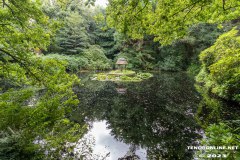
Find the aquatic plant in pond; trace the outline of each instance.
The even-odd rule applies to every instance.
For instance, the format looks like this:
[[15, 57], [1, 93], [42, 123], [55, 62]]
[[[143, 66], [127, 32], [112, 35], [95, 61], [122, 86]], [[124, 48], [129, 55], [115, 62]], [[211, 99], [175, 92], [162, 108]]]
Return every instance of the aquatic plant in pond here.
[[136, 73], [135, 71], [127, 70], [122, 70], [124, 71], [118, 70], [114, 70], [116, 71], [111, 71], [106, 73], [102, 73], [94, 74], [91, 79], [93, 80], [104, 81], [120, 81], [139, 82], [143, 80], [147, 79], [154, 76], [150, 73]]

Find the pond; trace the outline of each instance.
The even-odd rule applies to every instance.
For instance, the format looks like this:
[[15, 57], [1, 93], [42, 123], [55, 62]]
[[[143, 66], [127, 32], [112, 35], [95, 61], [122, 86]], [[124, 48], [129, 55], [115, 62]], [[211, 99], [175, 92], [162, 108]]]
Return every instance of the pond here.
[[83, 112], [84, 120], [89, 126], [89, 130], [85, 137], [92, 137], [94, 141], [93, 154], [101, 156], [108, 160], [124, 160], [128, 158], [145, 160], [148, 159], [183, 159], [185, 160], [192, 159], [194, 152], [187, 150], [187, 146], [197, 145], [198, 141], [203, 135], [201, 127], [198, 124], [195, 117], [201, 97], [194, 87], [194, 80], [183, 73], [160, 72], [154, 73], [154, 77], [141, 82], [129, 83], [102, 82], [90, 80], [90, 74], [80, 74], [81, 82], [84, 84], [74, 89], [77, 94], [80, 101], [80, 105], [77, 111], [72, 115], [72, 119], [78, 120], [79, 114]]

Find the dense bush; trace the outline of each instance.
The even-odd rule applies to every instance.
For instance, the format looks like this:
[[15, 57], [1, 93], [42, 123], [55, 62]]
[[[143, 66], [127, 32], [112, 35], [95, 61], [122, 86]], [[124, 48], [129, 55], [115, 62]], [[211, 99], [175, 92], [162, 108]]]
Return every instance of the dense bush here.
[[92, 46], [89, 47], [91, 48], [86, 49], [83, 51], [83, 55], [80, 57], [83, 57], [87, 59], [88, 61], [88, 65], [87, 63], [86, 69], [95, 70], [101, 70], [110, 69], [111, 67], [110, 63], [111, 61], [105, 56], [104, 51], [100, 46], [96, 45], [92, 45]]
[[[206, 136], [207, 137], [202, 140], [201, 141], [201, 146], [227, 146], [225, 147], [234, 146], [239, 146], [240, 142], [239, 141], [239, 128], [235, 129], [231, 127], [231, 125], [224, 123], [220, 123], [218, 124], [213, 124], [207, 127], [205, 132]], [[205, 150], [203, 154], [200, 150], [199, 152], [198, 150], [197, 155], [199, 158], [200, 156], [203, 158], [208, 158], [209, 154], [212, 155], [218, 155], [225, 156], [227, 157], [223, 159], [229, 160], [238, 159], [240, 158], [240, 154], [239, 149], [236, 149], [236, 148], [232, 150], [225, 149], [221, 150]]]
[[88, 49], [83, 50], [83, 53], [80, 55], [67, 55], [53, 54], [49, 54], [43, 57], [46, 59], [49, 58], [58, 60], [63, 61], [65, 61], [67, 64], [67, 70], [72, 71], [70, 72], [75, 72], [81, 69], [94, 70], [102, 70], [109, 69], [110, 67], [110, 60], [108, 60], [104, 54], [104, 53], [103, 49], [98, 46], [94, 45], [95, 46], [92, 46]]
[[224, 34], [219, 37], [214, 45], [207, 49], [203, 51], [200, 55], [200, 61], [202, 62], [202, 66], [201, 70], [196, 79], [196, 80], [204, 85], [211, 92], [223, 98], [232, 100], [240, 102], [240, 82], [239, 84], [240, 78], [240, 37], [236, 28], [235, 28], [230, 31]]
[[80, 68], [82, 67], [80, 66], [85, 66], [87, 64], [87, 60], [85, 57], [85, 59], [78, 56], [72, 56], [56, 54], [49, 54], [43, 57], [46, 59], [48, 59], [48, 58], [57, 60], [61, 61], [65, 61], [67, 65], [67, 67], [66, 65], [67, 70], [72, 71], [76, 71]]

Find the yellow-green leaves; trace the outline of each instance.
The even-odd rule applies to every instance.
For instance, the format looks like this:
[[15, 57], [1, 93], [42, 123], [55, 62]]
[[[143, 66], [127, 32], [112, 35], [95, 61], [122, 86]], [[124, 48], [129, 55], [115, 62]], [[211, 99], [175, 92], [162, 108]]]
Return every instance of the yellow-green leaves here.
[[136, 39], [140, 39], [146, 34], [155, 35], [155, 41], [158, 41], [162, 44], [168, 44], [177, 39], [183, 37], [187, 30], [189, 26], [200, 22], [215, 23], [221, 23], [226, 20], [231, 20], [235, 19], [239, 17], [240, 9], [240, 1], [234, 0], [225, 1], [217, 0], [202, 1], [196, 0], [177, 0], [165, 1], [157, 0], [153, 1], [133, 0], [126, 1], [116, 0], [111, 0], [107, 9], [107, 19], [109, 25], [115, 27], [118, 31], [123, 32], [132, 37]]
[[[201, 82], [205, 83], [205, 86], [209, 88], [212, 92], [224, 98], [234, 100], [239, 102], [240, 101], [239, 97], [240, 93], [239, 91], [240, 83], [239, 84], [240, 78], [240, 37], [238, 34], [239, 31], [235, 28], [230, 31], [224, 34], [219, 37], [214, 45], [207, 49], [203, 51], [200, 55], [200, 59], [202, 62], [202, 70], [197, 77], [207, 77]], [[202, 81], [198, 78], [199, 82]], [[206, 85], [210, 83], [212, 85]]]
[[[35, 55], [35, 51], [45, 50], [50, 43], [50, 38], [55, 32], [57, 28], [57, 23], [47, 17], [42, 11], [40, 1], [24, 0], [4, 0], [0, 6], [0, 82], [1, 86], [0, 97], [0, 126], [1, 134], [0, 146], [4, 145], [2, 139], [7, 139], [4, 146], [11, 151], [3, 154], [11, 157], [10, 159], [36, 159], [35, 154], [41, 154], [48, 148], [44, 148], [42, 153], [39, 146], [32, 143], [37, 139], [48, 140], [47, 145], [50, 148], [55, 147], [60, 148], [68, 141], [76, 140], [81, 137], [85, 127], [68, 121], [66, 117], [69, 112], [79, 103], [73, 91], [73, 85], [79, 83], [77, 76], [66, 73], [66, 64], [62, 62], [51, 59], [44, 59]], [[58, 131], [54, 137], [50, 132], [54, 129]], [[17, 138], [13, 140], [10, 138], [17, 136]], [[1, 157], [3, 150], [0, 150]], [[57, 156], [60, 157], [59, 153]]]

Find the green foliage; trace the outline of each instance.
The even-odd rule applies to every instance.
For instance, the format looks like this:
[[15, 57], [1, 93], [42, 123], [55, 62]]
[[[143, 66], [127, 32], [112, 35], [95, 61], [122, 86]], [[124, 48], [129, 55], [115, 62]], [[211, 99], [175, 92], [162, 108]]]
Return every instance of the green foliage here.
[[219, 37], [214, 45], [207, 49], [203, 51], [200, 55], [200, 59], [202, 63], [202, 68], [198, 76], [197, 75], [197, 80], [199, 83], [203, 83], [206, 88], [213, 93], [225, 99], [229, 99], [240, 102], [239, 96], [240, 97], [239, 89], [240, 71], [240, 57], [239, 59], [240, 53], [240, 37], [238, 34], [238, 30], [232, 28], [232, 30], [224, 34]]
[[[74, 71], [78, 71], [79, 69], [96, 70], [105, 70], [110, 68], [110, 61], [105, 57], [107, 56], [113, 57], [113, 53], [110, 53], [114, 44], [113, 38], [113, 34], [114, 30], [108, 29], [101, 29], [106, 26], [104, 22], [98, 22], [93, 19], [102, 10], [96, 8], [92, 10], [80, 4], [84, 2], [72, 1], [67, 8], [62, 14], [52, 13], [48, 10], [47, 13], [61, 19], [63, 23], [61, 29], [57, 32], [56, 36], [52, 41], [48, 54], [49, 52], [62, 54], [53, 56], [54, 55], [46, 56], [49, 57], [64, 60], [68, 62], [68, 70]], [[64, 56], [68, 54], [70, 56]], [[46, 9], [49, 7], [45, 7]]]
[[[1, 86], [0, 97], [0, 149], [0, 159], [50, 159], [43, 156], [44, 152], [54, 148], [54, 151], [48, 155], [56, 159], [62, 156], [60, 151], [67, 142], [71, 142], [81, 137], [85, 129], [84, 124], [77, 124], [67, 120], [68, 114], [79, 103], [72, 89], [74, 85], [79, 83], [79, 79], [75, 76], [66, 73], [66, 64], [56, 60], [50, 59], [45, 59], [35, 56], [34, 50], [46, 49], [50, 42], [50, 37], [53, 36], [58, 26], [56, 21], [50, 20], [42, 11], [40, 1], [1, 1], [0, 14], [1, 12], [0, 23], [0, 34], [5, 36], [0, 36], [0, 82]], [[41, 140], [46, 142], [42, 147], [40, 143], [34, 144], [34, 140]]]
[[[102, 47], [105, 51], [105, 54], [108, 58], [113, 59], [115, 54], [117, 53], [116, 47], [115, 49], [114, 47], [115, 43], [114, 39], [114, 35], [115, 31], [114, 29], [108, 29], [96, 28], [95, 32], [96, 36], [96, 44], [97, 44]], [[99, 27], [101, 26], [96, 26]]]
[[171, 44], [172, 41], [181, 38], [186, 34], [188, 27], [199, 22], [212, 23], [221, 23], [226, 20], [230, 20], [237, 19], [239, 15], [240, 8], [239, 7], [240, 2], [235, 0], [223, 1], [218, 1], [212, 0], [206, 1], [184, 0], [162, 1], [158, 0], [150, 1], [130, 0], [126, 2], [119, 0], [113, 0], [115, 1], [110, 1], [106, 11], [107, 15], [107, 21], [109, 25], [114, 27], [120, 32], [125, 33], [130, 36], [134, 39], [143, 39], [144, 35], [153, 35], [155, 41], [158, 41], [162, 44]]
[[224, 27], [220, 28], [216, 25], [218, 24], [202, 23], [198, 23], [200, 24], [195, 24], [193, 25], [189, 28], [186, 36], [184, 36], [183, 41], [184, 41], [191, 45], [191, 47], [193, 50], [193, 52], [197, 52], [198, 53], [197, 56], [202, 51], [213, 45], [218, 37], [225, 31], [223, 30], [227, 30], [227, 26], [231, 24], [231, 23], [226, 24]]
[[142, 81], [142, 79], [138, 77], [133, 76], [135, 77], [130, 77], [126, 75], [124, 75], [120, 77], [120, 80], [123, 81], [136, 82]]
[[138, 73], [136, 76], [141, 79], [147, 79], [153, 76], [151, 73]]
[[[70, 75], [65, 72], [65, 67], [58, 61], [49, 59], [45, 60], [33, 58], [31, 59], [36, 66], [32, 66], [32, 70], [35, 74], [34, 78], [28, 77], [26, 87], [18, 89], [9, 89], [0, 95], [0, 106], [1, 110], [0, 114], [1, 120], [0, 128], [6, 136], [1, 136], [2, 140], [6, 139], [2, 145], [6, 145], [6, 148], [10, 147], [13, 142], [11, 137], [16, 135], [20, 138], [14, 140], [14, 148], [10, 149], [10, 152], [5, 153], [6, 156], [12, 152], [16, 152], [16, 159], [22, 158], [26, 159], [31, 154], [41, 155], [42, 151], [51, 149], [49, 148], [56, 148], [55, 152], [50, 154], [52, 156], [56, 154], [56, 157], [60, 157], [59, 152], [63, 148], [63, 144], [74, 141], [82, 136], [85, 127], [69, 121], [69, 123], [61, 123], [64, 122], [68, 122], [65, 117], [78, 103], [78, 101], [72, 90], [73, 85], [79, 82], [78, 78], [74, 75]], [[39, 145], [32, 143], [38, 136], [40, 140], [46, 140], [47, 142], [43, 149], [44, 150], [40, 150]], [[42, 80], [38, 83], [35, 79], [36, 77]], [[39, 66], [41, 70], [34, 68]], [[36, 148], [38, 148], [39, 152], [35, 152]], [[12, 75], [17, 78], [17, 75]]]
[[176, 71], [180, 71], [181, 69], [180, 64], [182, 61], [182, 57], [180, 56], [175, 57], [171, 56], [168, 56], [167, 58], [166, 56], [162, 62], [159, 62], [159, 68], [162, 70]]
[[104, 53], [103, 49], [98, 46], [95, 45], [95, 46], [92, 45], [89, 49], [85, 49], [81, 55], [76, 55], [50, 54], [42, 57], [45, 59], [53, 59], [62, 61], [67, 63], [67, 70], [73, 72], [77, 72], [82, 69], [93, 70], [105, 70], [110, 68], [110, 60], [108, 60], [104, 54]]
[[114, 36], [114, 41], [115, 43], [112, 49], [112, 52], [113, 50], [115, 54], [114, 57], [114, 61], [116, 62], [118, 58], [122, 57], [127, 59], [128, 63], [127, 68], [130, 69], [142, 69], [146, 70], [155, 68], [154, 67], [154, 62], [155, 64], [154, 57], [155, 53], [157, 50], [157, 45], [160, 45], [152, 42], [152, 37], [150, 37], [146, 36], [144, 40], [134, 40], [123, 34], [115, 31]]
[[115, 39], [114, 41], [114, 36], [116, 32], [115, 33], [115, 29], [111, 28], [109, 28], [106, 24], [106, 17], [105, 10], [104, 10], [100, 8], [95, 8], [95, 13], [96, 15], [94, 17], [96, 25], [96, 27], [94, 31], [95, 39], [96, 44], [100, 46], [105, 50], [105, 54], [108, 58], [113, 59], [115, 54], [117, 53], [117, 47], [115, 47], [116, 43]]
[[[195, 75], [200, 71], [196, 68], [199, 68], [200, 64], [199, 63], [198, 56], [200, 52], [214, 44], [214, 43], [217, 38], [222, 32], [222, 30], [218, 29], [216, 25], [203, 23], [201, 23], [193, 26], [189, 28], [187, 34], [181, 39], [177, 40], [170, 45], [160, 47], [156, 57], [157, 63], [158, 61], [156, 68], [163, 70], [178, 71], [183, 70], [187, 70], [193, 74]], [[190, 67], [189, 69], [187, 68]]]
[[122, 57], [128, 60], [128, 64], [126, 67], [129, 69], [135, 69], [150, 70], [154, 68], [155, 59], [153, 56], [155, 53], [154, 49], [150, 48], [152, 47], [148, 45], [142, 45], [143, 41], [136, 41], [136, 42], [129, 40], [131, 39], [125, 39], [128, 41], [124, 42], [124, 40], [119, 47], [119, 49], [120, 53], [116, 55], [115, 61], [117, 61], [117, 59]]
[[130, 70], [126, 70], [120, 71], [121, 70], [117, 70], [115, 71], [111, 71], [107, 73], [102, 73], [94, 74], [91, 78], [92, 80], [105, 81], [111, 81], [128, 82], [140, 82], [140, 81], [148, 79], [154, 76], [150, 73], [139, 73], [135, 74], [135, 72]]
[[85, 49], [89, 48], [91, 44], [94, 44], [95, 39], [93, 31], [95, 27], [94, 19], [93, 18], [93, 14], [91, 10], [82, 3], [84, 2], [75, 0], [74, 1], [70, 1], [68, 5], [66, 6], [65, 10], [62, 10], [56, 5], [50, 7], [46, 5], [45, 4], [44, 10], [48, 16], [52, 18], [53, 19], [59, 19], [61, 22], [61, 27], [51, 41], [51, 45], [49, 47], [49, 52], [60, 53], [70, 55], [77, 55], [82, 53], [84, 49]]
[[72, 55], [67, 55], [53, 54], [49, 54], [45, 56], [42, 58], [47, 59], [53, 59], [65, 62], [67, 63], [66, 69], [69, 71], [73, 72], [77, 72], [80, 70], [78, 69], [83, 69], [84, 67], [88, 65], [88, 61], [87, 58], [83, 57], [84, 56]]
[[70, 14], [65, 20], [65, 25], [62, 29], [61, 28], [57, 34], [56, 39], [55, 45], [57, 46], [57, 51], [60, 51], [61, 53], [73, 55], [74, 54], [78, 54], [82, 53], [84, 48], [88, 48], [90, 44], [90, 39], [87, 32], [87, 22], [85, 22], [86, 20], [77, 12], [70, 12]]
[[192, 76], [193, 76], [197, 75], [200, 71], [200, 64], [196, 63], [191, 63], [189, 67], [187, 69], [187, 73]]
[[227, 26], [226, 26], [222, 29], [221, 29], [215, 24], [203, 23], [199, 23], [201, 24], [193, 25], [193, 26], [189, 28], [187, 35], [183, 38], [184, 41], [189, 44], [189, 48], [191, 48], [190, 59], [189, 61], [189, 59], [186, 61], [185, 62], [189, 63], [190, 61], [190, 64], [187, 69], [187, 71], [190, 75], [195, 76], [199, 73], [201, 67], [199, 66], [201, 65], [199, 61], [199, 55], [201, 52], [202, 51], [213, 45], [218, 37], [218, 36], [222, 34], [224, 30], [227, 30]]
[[105, 56], [104, 51], [100, 46], [96, 45], [91, 45], [89, 49], [85, 49], [83, 54], [83, 58], [84, 56], [88, 61], [87, 69], [99, 70], [103, 70], [110, 69], [111, 65], [110, 67], [110, 60]]
[[[216, 25], [212, 24], [201, 23], [195, 25], [188, 29], [186, 36], [181, 39], [177, 40], [171, 44], [166, 46], [162, 46], [158, 43], [153, 43], [153, 37], [149, 36], [145, 36], [143, 40], [132, 40], [127, 36], [123, 34], [116, 32], [114, 34], [114, 40], [116, 43], [114, 46], [119, 52], [115, 59], [120, 58], [118, 57], [123, 57], [127, 59], [129, 63], [126, 68], [133, 69], [158, 69], [171, 71], [175, 71], [186, 70], [191, 64], [196, 66], [195, 68], [199, 66], [198, 57], [199, 53], [203, 50], [213, 45], [218, 36], [223, 32], [222, 29], [218, 29]], [[198, 72], [196, 69], [195, 76]]]
[[237, 145], [238, 141], [235, 139], [238, 138], [233, 136], [237, 136], [231, 133], [231, 128], [226, 125], [227, 124], [221, 123], [218, 125], [214, 124], [207, 127], [206, 132], [206, 136], [212, 139], [206, 139], [205, 143], [212, 144], [214, 146], [232, 146]]
[[[207, 127], [205, 131], [206, 137], [206, 138], [201, 141], [201, 145], [204, 146], [227, 146], [225, 147], [233, 146], [237, 146], [237, 148], [240, 144], [239, 138], [240, 138], [239, 134], [239, 130], [240, 128], [236, 129], [231, 128], [228, 124], [222, 123], [218, 123], [220, 124], [213, 124]], [[207, 155], [210, 154], [219, 154], [223, 155], [224, 154], [228, 157], [223, 159], [231, 160], [234, 159], [238, 159], [240, 158], [240, 154], [239, 149], [234, 148], [236, 149], [232, 150], [227, 150], [229, 149], [220, 150], [205, 150], [204, 154], [199, 151], [198, 151], [197, 155], [202, 157], [203, 159], [207, 158]]]

